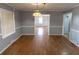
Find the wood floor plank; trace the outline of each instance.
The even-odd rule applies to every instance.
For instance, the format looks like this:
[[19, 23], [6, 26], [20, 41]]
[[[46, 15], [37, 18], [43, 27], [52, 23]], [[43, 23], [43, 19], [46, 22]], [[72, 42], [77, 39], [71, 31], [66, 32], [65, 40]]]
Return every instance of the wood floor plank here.
[[69, 39], [64, 38], [66, 37], [60, 36], [52, 36], [52, 35], [48, 37], [50, 38], [45, 38], [44, 40], [44, 38], [40, 40], [41, 39], [36, 39], [35, 36], [31, 35], [28, 36], [23, 36], [21, 37], [7, 49], [7, 50], [2, 53], [2, 55], [64, 55], [64, 54], [68, 55], [69, 54], [70, 55], [75, 54], [79, 54], [79, 48], [77, 47], [69, 41], [67, 40]]

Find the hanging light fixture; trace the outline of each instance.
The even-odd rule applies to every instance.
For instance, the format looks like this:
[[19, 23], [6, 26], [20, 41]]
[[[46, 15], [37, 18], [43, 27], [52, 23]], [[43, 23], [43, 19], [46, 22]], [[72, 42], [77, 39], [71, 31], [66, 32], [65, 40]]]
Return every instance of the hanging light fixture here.
[[[36, 9], [34, 13], [33, 12], [33, 16], [41, 16], [41, 13], [39, 9], [38, 10], [38, 5], [41, 5], [37, 3], [38, 4], [34, 4], [36, 5]], [[44, 5], [46, 4], [44, 3], [43, 3]]]
[[35, 13], [34, 11], [33, 16], [41, 16], [41, 14], [39, 10], [35, 10]]
[[38, 6], [39, 4], [37, 2], [36, 7], [36, 9], [34, 13], [33, 12], [33, 16], [41, 16], [41, 12], [39, 11]]

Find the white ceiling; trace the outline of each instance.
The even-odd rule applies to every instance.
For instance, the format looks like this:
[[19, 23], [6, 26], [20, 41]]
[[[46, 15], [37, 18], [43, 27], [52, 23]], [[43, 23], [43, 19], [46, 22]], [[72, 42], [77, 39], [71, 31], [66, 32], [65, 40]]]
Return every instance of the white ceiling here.
[[[40, 10], [45, 11], [64, 11], [69, 10], [79, 5], [78, 3], [46, 3], [45, 7], [43, 4], [41, 4], [38, 6]], [[34, 11], [35, 8], [36, 10], [36, 5], [34, 5], [31, 3], [9, 3], [8, 5], [22, 11]], [[43, 6], [44, 6], [44, 7], [43, 8]]]

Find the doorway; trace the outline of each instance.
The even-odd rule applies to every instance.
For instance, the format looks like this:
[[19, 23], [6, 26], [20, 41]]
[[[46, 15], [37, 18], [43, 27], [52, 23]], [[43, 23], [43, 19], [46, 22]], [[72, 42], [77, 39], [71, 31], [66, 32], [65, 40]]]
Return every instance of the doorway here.
[[34, 30], [34, 34], [37, 35], [43, 35], [41, 36], [45, 35], [49, 35], [49, 29], [50, 19], [50, 15], [48, 14], [44, 14], [40, 16], [36, 16], [35, 19]]
[[69, 37], [71, 26], [72, 17], [72, 13], [70, 12], [71, 13], [67, 13], [63, 15], [63, 33], [65, 37], [69, 38]]

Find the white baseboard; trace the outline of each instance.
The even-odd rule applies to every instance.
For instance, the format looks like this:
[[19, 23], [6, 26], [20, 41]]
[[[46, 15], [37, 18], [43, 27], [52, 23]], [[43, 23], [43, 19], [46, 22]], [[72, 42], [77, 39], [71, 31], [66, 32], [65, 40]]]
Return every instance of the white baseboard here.
[[24, 35], [36, 35], [34, 34], [21, 34]]
[[[50, 35], [63, 35], [61, 34], [47, 34]], [[36, 35], [34, 34], [21, 34], [24, 35]]]
[[22, 36], [22, 34], [19, 36], [9, 44], [2, 50], [1, 49], [0, 54], [3, 52], [10, 46], [18, 39]]
[[61, 34], [48, 34], [51, 35], [63, 35]]
[[71, 38], [69, 38], [65, 35], [63, 35], [65, 38], [69, 39]]
[[69, 36], [69, 38], [64, 35], [62, 35], [66, 38], [72, 43], [76, 46], [79, 47], [79, 45], [72, 40], [71, 40]]
[[71, 42], [76, 46], [79, 47], [79, 45], [72, 40], [68, 40]]

